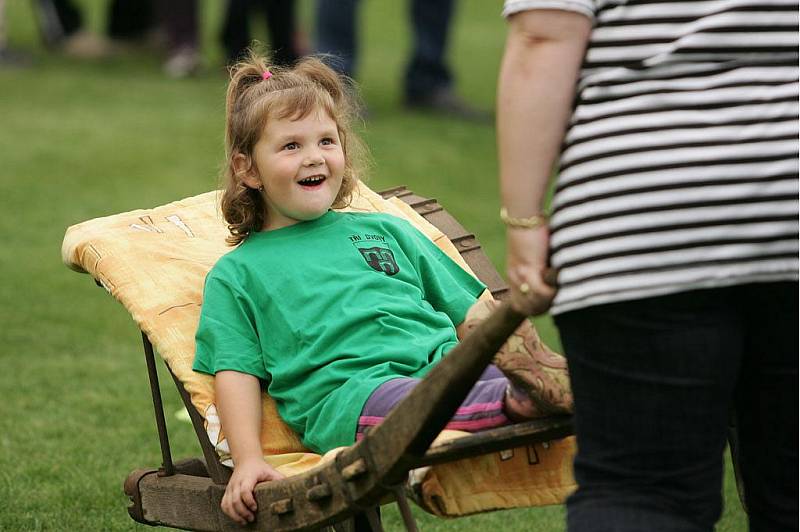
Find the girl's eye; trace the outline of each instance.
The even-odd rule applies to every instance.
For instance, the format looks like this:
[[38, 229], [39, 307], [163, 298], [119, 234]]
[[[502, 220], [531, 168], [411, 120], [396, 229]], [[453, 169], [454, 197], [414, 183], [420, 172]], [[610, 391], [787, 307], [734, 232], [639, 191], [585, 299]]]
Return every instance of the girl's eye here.
[[336, 144], [332, 138], [325, 138], [321, 140], [320, 144], [324, 146]]
[[299, 144], [295, 142], [291, 142], [287, 144], [284, 147], [285, 150], [294, 150], [298, 148], [299, 148]]

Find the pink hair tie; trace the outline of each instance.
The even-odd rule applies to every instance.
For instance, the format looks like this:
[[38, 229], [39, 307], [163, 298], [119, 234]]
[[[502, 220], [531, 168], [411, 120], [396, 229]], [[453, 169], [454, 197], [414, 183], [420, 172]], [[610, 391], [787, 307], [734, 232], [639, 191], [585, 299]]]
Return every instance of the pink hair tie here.
[[265, 81], [271, 78], [273, 74], [268, 70], [266, 70], [262, 72], [262, 79]]

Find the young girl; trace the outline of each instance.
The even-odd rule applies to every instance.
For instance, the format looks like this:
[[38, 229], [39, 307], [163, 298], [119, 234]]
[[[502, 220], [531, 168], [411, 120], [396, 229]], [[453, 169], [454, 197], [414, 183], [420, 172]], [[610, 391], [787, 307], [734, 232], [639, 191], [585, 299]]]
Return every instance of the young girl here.
[[[236, 466], [222, 502], [223, 510], [238, 523], [253, 521], [256, 508], [252, 490], [258, 482], [282, 477], [263, 461], [260, 443], [261, 386], [276, 400], [280, 415], [309, 448], [320, 453], [353, 443], [367, 427], [376, 424], [448, 352], [475, 322], [489, 315], [491, 304], [476, 301], [486, 287], [462, 269], [406, 221], [385, 214], [333, 212], [330, 208], [346, 206], [356, 183], [362, 149], [350, 126], [354, 108], [345, 83], [318, 59], [304, 59], [292, 68], [267, 67], [265, 59], [254, 56], [234, 69], [227, 96], [226, 152], [228, 157], [222, 207], [231, 235], [228, 242], [239, 247], [222, 257], [207, 276], [196, 344], [194, 370], [215, 375], [217, 406]], [[545, 348], [529, 325], [520, 329], [495, 360], [516, 386], [491, 365], [456, 414], [448, 428], [476, 431], [572, 407], [564, 359]]]

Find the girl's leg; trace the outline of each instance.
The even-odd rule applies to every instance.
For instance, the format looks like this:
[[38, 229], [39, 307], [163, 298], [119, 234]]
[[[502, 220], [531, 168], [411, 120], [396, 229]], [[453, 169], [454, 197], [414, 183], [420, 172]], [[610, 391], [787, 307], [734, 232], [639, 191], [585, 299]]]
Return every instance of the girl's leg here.
[[[573, 401], [566, 360], [563, 356], [551, 350], [542, 342], [530, 321], [526, 319], [521, 326], [516, 330], [496, 355], [493, 362], [514, 385], [516, 390], [523, 392], [519, 397], [527, 396], [534, 404], [538, 413], [550, 414], [571, 412]], [[463, 326], [468, 334], [490, 315], [493, 310], [500, 304], [496, 301], [478, 301], [468, 312]]]
[[[505, 411], [506, 393], [509, 382], [494, 366], [489, 366], [477, 382], [445, 428], [470, 432], [476, 432], [509, 424], [511, 421]], [[375, 390], [364, 405], [358, 424], [356, 434], [357, 440], [361, 438], [366, 430], [381, 423], [388, 414], [421, 380], [413, 378], [398, 378], [386, 382]]]

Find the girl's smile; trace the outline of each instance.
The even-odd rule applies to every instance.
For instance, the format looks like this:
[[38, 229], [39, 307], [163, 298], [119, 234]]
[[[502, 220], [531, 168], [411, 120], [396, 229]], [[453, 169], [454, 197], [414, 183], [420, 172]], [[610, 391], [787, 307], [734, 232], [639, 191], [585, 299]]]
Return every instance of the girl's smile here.
[[317, 175], [305, 178], [304, 178], [299, 181], [300, 185], [305, 187], [312, 188], [319, 186], [323, 183], [326, 177], [322, 175]]

